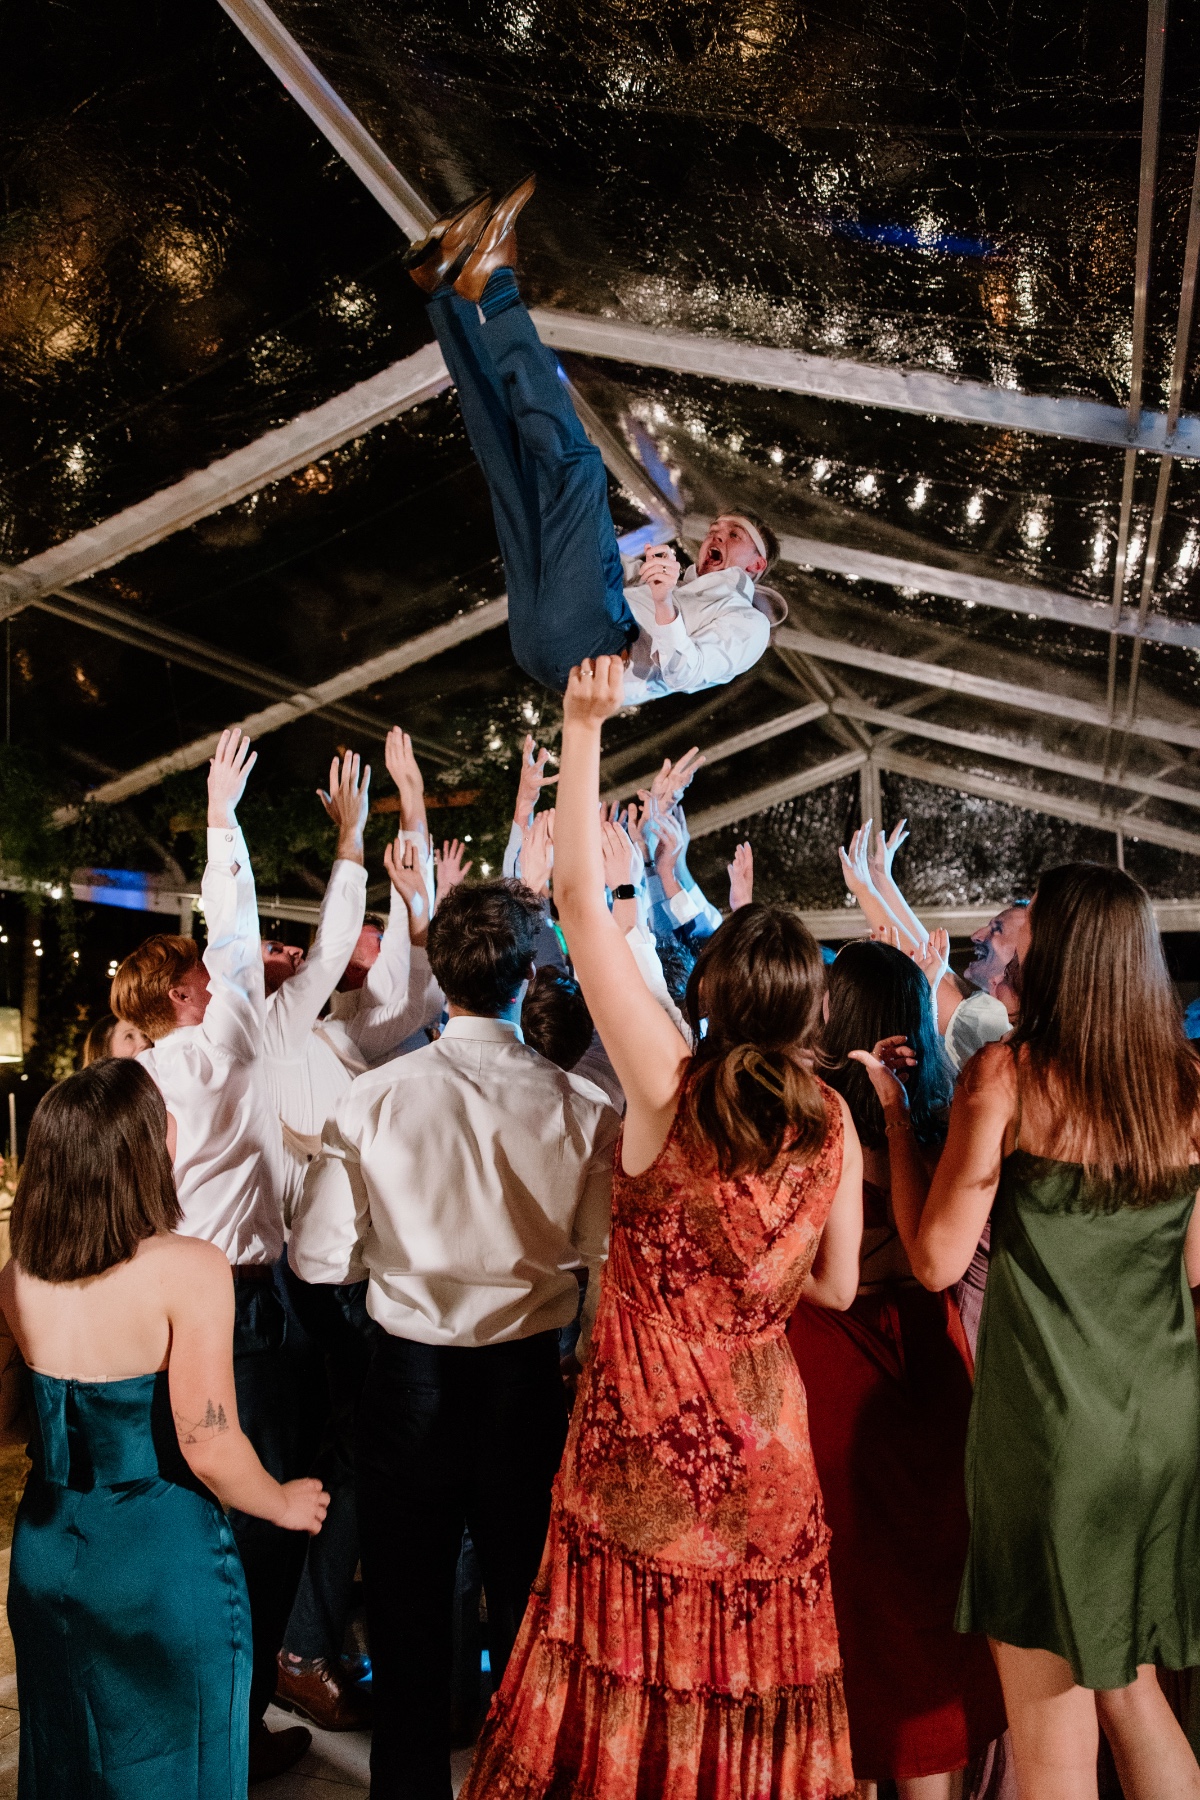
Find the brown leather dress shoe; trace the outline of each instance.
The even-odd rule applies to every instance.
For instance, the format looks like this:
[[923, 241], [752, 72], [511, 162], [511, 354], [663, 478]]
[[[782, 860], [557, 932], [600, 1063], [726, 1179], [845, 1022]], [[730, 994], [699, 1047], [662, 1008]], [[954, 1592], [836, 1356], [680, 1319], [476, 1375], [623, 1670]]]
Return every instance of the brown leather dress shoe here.
[[517, 252], [515, 229], [515, 220], [536, 189], [536, 175], [530, 174], [499, 201], [478, 236], [454, 283], [456, 291], [464, 298], [479, 303], [488, 279], [497, 268], [515, 267]]
[[275, 1704], [285, 1710], [297, 1713], [322, 1729], [333, 1731], [368, 1729], [373, 1719], [368, 1699], [339, 1680], [335, 1670], [325, 1658], [293, 1662], [281, 1651], [277, 1659], [278, 1671]]
[[275, 1732], [270, 1731], [261, 1720], [250, 1726], [249, 1783], [255, 1783], [279, 1775], [291, 1769], [304, 1755], [312, 1744], [312, 1735], [306, 1728], [298, 1726]]
[[434, 293], [439, 286], [452, 283], [471, 252], [481, 231], [485, 227], [492, 209], [492, 196], [489, 189], [435, 222], [424, 239], [411, 245], [401, 261], [419, 287], [428, 294]]

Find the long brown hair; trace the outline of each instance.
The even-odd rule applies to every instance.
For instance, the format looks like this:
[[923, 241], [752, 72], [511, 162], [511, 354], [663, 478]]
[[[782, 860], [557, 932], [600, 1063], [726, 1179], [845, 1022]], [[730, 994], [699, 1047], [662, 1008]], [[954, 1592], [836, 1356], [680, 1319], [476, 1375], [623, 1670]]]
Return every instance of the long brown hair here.
[[688, 982], [685, 1004], [696, 1047], [682, 1103], [690, 1130], [713, 1145], [722, 1176], [767, 1169], [790, 1138], [789, 1147], [801, 1161], [820, 1147], [826, 1128], [825, 1103], [806, 1054], [818, 1030], [825, 974], [819, 946], [796, 913], [784, 907], [753, 905], [738, 909], [705, 944]]
[[132, 1058], [98, 1060], [53, 1088], [42, 1099], [31, 1122], [24, 1161], [12, 1205], [11, 1246], [14, 1260], [24, 1272], [48, 1282], [68, 1282], [95, 1276], [133, 1256], [140, 1241], [176, 1227], [181, 1213], [166, 1143], [167, 1116], [162, 1096], [147, 1072]]
[[1195, 1157], [1194, 1142], [1200, 1118], [1200, 1065], [1183, 1032], [1179, 1004], [1168, 973], [1151, 902], [1144, 889], [1125, 872], [1107, 865], [1073, 862], [1041, 876], [1030, 915], [1031, 940], [1021, 970], [1021, 1017], [1012, 1044], [1025, 1047], [1030, 1074], [1049, 1100], [1060, 1123], [1055, 1148], [1068, 1147], [1073, 1126], [1086, 1143], [1085, 1173], [1091, 1182], [1111, 1188], [1114, 1204], [1150, 1205], [1179, 1192], [1181, 1173]]

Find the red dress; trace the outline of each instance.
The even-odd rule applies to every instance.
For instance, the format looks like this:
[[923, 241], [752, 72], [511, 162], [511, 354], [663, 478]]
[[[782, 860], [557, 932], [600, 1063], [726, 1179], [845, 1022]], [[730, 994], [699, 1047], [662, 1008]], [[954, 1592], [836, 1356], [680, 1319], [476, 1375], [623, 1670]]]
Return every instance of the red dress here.
[[[928, 1292], [909, 1280], [883, 1281], [840, 1314], [801, 1302], [789, 1326], [789, 1338], [807, 1394], [812, 1445], [832, 1537], [830, 1563], [841, 1647], [855, 1776], [861, 1780], [903, 1779], [961, 1768], [1005, 1730], [1005, 1708], [986, 1639], [956, 1633], [954, 1619], [969, 1535], [964, 1476], [965, 1440], [972, 1388], [972, 1360], [953, 1298]], [[888, 1256], [887, 1196], [864, 1182], [864, 1277], [873, 1273], [872, 1240]]]
[[854, 1792], [822, 1506], [807, 1430], [805, 1396], [784, 1335], [813, 1258], [841, 1173], [843, 1127], [840, 1108], [825, 1089], [828, 1125], [824, 1144], [806, 1167], [783, 1153], [764, 1175], [720, 1180], [710, 1151], [687, 1138], [678, 1116], [660, 1156], [643, 1175], [628, 1177], [616, 1153], [611, 1246], [587, 1370], [581, 1382], [554, 1499], [546, 1551], [517, 1642], [487, 1720], [462, 1800], [838, 1800]]

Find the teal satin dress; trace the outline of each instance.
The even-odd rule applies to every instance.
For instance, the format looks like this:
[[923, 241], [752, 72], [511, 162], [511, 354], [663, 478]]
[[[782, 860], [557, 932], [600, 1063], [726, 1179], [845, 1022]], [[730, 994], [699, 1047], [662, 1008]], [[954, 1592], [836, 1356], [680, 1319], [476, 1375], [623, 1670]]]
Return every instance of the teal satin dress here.
[[32, 1374], [32, 1471], [17, 1515], [11, 1561], [9, 1617], [16, 1653], [21, 1722], [18, 1800], [246, 1800], [251, 1636], [249, 1606], [240, 1559], [223, 1510], [190, 1473], [177, 1445], [165, 1372], [105, 1383], [85, 1383]]
[[1200, 1178], [1200, 1166], [1182, 1174], [1175, 1196], [1149, 1207], [1110, 1206], [1086, 1184], [1081, 1166], [1017, 1150], [1006, 1159], [991, 1219], [991, 1247], [967, 1448], [967, 1484], [971, 1537], [957, 1626], [1020, 1647], [1048, 1649], [1068, 1661], [1078, 1684], [1096, 1690], [1131, 1683], [1141, 1662], [1178, 1670], [1200, 1664], [1200, 1352], [1182, 1255]]

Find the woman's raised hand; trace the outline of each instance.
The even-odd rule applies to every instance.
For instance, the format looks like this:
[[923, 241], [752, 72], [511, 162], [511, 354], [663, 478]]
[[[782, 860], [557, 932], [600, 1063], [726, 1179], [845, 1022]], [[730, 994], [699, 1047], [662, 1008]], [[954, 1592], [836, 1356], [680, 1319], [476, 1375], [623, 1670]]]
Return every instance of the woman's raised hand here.
[[618, 712], [624, 703], [624, 662], [620, 656], [604, 656], [586, 660], [571, 671], [564, 699], [564, 724], [600, 725]]
[[950, 941], [948, 932], [942, 927], [932, 932], [924, 945], [911, 952], [912, 959], [924, 972], [935, 995], [950, 966]]
[[908, 1116], [908, 1099], [902, 1082], [877, 1052], [893, 1050], [906, 1040], [893, 1038], [882, 1040], [876, 1047], [875, 1051], [853, 1050], [848, 1053], [849, 1059], [859, 1062], [866, 1070], [872, 1086], [888, 1120]]

